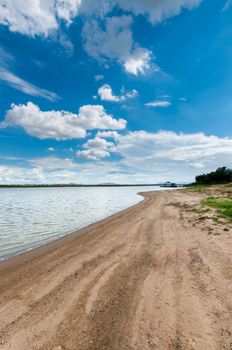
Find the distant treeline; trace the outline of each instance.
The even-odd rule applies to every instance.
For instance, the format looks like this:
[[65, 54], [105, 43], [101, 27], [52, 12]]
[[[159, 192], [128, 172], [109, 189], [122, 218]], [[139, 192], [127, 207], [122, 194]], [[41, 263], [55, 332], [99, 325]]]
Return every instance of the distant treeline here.
[[226, 167], [219, 167], [216, 171], [205, 174], [200, 175], [195, 178], [196, 181], [195, 184], [204, 185], [223, 184], [229, 183], [232, 182], [232, 169], [230, 169]]

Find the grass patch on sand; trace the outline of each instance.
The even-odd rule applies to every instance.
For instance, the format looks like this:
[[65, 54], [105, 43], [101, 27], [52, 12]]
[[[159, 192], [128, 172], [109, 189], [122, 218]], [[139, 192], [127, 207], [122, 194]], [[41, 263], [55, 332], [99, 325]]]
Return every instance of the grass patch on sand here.
[[193, 192], [200, 193], [204, 192], [204, 190], [206, 186], [202, 185], [192, 185], [185, 188], [185, 189], [190, 192]]
[[210, 212], [211, 209], [207, 208], [203, 208], [205, 207], [201, 208], [192, 208], [191, 211], [198, 214], [203, 214], [209, 212]]
[[218, 209], [218, 214], [220, 217], [224, 217], [229, 218], [232, 222], [232, 198], [230, 197], [208, 197], [202, 201], [202, 204], [210, 207]]

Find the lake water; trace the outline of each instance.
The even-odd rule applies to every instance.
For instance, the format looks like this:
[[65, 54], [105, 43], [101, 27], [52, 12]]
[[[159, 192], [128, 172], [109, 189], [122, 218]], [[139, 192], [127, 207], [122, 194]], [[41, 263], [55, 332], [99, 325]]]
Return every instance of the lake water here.
[[118, 187], [64, 188], [0, 188], [0, 259], [2, 260], [18, 253], [29, 250], [66, 234], [77, 229], [79, 229], [124, 209], [132, 205], [137, 203], [143, 199], [137, 192], [156, 190], [163, 190], [161, 187]]

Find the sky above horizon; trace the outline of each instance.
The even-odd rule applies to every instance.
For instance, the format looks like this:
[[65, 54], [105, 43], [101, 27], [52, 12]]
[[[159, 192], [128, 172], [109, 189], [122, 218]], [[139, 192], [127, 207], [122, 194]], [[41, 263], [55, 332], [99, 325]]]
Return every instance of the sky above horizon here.
[[165, 181], [188, 182], [193, 181], [196, 175], [214, 170], [220, 166], [232, 167], [232, 0], [226, 0], [32, 0], [0, 0], [0, 183], [156, 183]]

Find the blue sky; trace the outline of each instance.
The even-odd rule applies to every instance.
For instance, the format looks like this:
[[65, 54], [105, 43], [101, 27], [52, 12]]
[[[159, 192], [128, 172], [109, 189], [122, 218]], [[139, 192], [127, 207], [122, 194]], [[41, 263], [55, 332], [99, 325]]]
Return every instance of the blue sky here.
[[147, 0], [142, 2], [138, 0], [68, 0], [60, 1], [0, 0], [0, 183], [55, 183], [59, 182], [92, 183], [114, 182], [119, 183], [153, 183], [169, 180], [183, 182], [193, 181], [196, 174], [213, 170], [220, 165], [232, 167], [232, 1], [216, 0]]

